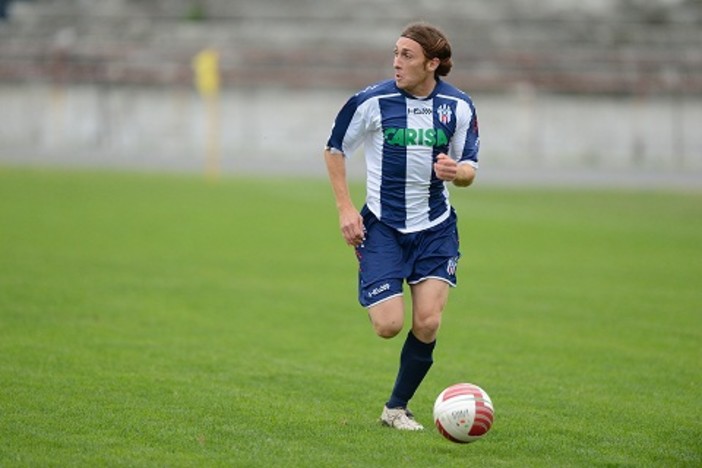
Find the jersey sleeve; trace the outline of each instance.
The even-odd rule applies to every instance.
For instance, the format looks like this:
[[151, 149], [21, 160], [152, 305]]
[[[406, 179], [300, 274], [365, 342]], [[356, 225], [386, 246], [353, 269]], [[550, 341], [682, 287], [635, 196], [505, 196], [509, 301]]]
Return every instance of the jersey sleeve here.
[[454, 143], [451, 149], [451, 155], [459, 164], [466, 163], [478, 169], [478, 156], [480, 145], [478, 119], [476, 111], [472, 101], [468, 100], [463, 102], [461, 115], [454, 137]]
[[336, 118], [329, 138], [326, 147], [333, 152], [339, 152], [349, 157], [360, 145], [363, 140], [365, 129], [363, 114], [363, 109], [359, 104], [358, 94], [351, 97], [341, 109]]

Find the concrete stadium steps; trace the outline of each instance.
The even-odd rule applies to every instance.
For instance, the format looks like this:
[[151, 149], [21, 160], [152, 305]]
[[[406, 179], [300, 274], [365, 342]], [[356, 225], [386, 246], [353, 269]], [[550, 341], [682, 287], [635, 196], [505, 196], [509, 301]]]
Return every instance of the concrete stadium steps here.
[[[356, 87], [389, 74], [392, 44], [403, 25], [419, 17], [442, 25], [454, 44], [455, 65], [451, 80], [470, 89], [497, 90], [524, 85], [556, 91], [631, 93], [678, 89], [702, 94], [702, 6], [695, 0], [629, 1], [517, 0], [490, 2], [475, 0], [391, 0], [384, 2], [365, 0], [322, 2], [315, 0], [199, 0], [31, 0], [12, 3], [10, 22], [0, 24], [0, 80], [42, 79], [162, 84], [191, 83], [190, 58], [205, 46], [219, 50], [224, 83]], [[190, 21], [199, 4], [204, 20]]]

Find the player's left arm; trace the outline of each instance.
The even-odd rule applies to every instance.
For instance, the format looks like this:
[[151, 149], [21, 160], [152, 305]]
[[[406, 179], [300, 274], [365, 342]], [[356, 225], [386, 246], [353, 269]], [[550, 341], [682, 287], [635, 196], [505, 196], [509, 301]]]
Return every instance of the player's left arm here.
[[459, 121], [459, 125], [454, 137], [459, 137], [457, 143], [452, 149], [456, 150], [457, 164], [456, 175], [452, 180], [454, 185], [460, 187], [466, 187], [471, 185], [475, 179], [477, 173], [478, 163], [478, 155], [480, 144], [477, 113], [471, 100], [464, 101], [465, 105], [460, 107], [462, 117]]
[[469, 162], [457, 162], [445, 153], [442, 153], [438, 155], [434, 164], [434, 171], [439, 179], [452, 182], [456, 187], [466, 187], [472, 184], [476, 175], [476, 170]]
[[460, 187], [467, 187], [471, 185], [475, 179], [476, 175], [476, 170], [471, 164], [467, 163], [458, 163], [457, 166], [457, 171], [456, 176], [452, 181], [455, 186]]

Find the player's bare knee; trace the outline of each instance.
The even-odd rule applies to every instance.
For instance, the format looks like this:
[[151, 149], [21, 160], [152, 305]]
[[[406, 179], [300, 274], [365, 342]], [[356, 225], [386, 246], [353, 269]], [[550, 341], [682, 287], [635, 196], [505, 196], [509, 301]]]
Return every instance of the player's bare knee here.
[[381, 303], [374, 306], [369, 309], [369, 317], [376, 333], [380, 337], [388, 339], [394, 337], [402, 330], [404, 323], [404, 315], [403, 304], [401, 298], [397, 297]]
[[434, 340], [441, 324], [441, 316], [429, 316], [431, 317], [426, 317], [420, 320], [415, 320], [413, 324], [413, 332], [418, 339], [425, 342], [430, 342]]
[[402, 323], [389, 322], [385, 323], [373, 323], [374, 328], [377, 335], [382, 338], [389, 339], [395, 337], [401, 331], [402, 327]]

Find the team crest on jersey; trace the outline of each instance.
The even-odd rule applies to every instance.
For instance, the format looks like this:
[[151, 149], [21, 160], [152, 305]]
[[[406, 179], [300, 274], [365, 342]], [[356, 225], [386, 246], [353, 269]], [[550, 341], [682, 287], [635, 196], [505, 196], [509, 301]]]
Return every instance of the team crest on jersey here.
[[450, 124], [452, 117], [452, 110], [448, 104], [443, 104], [437, 108], [437, 112], [440, 122], [444, 124]]

